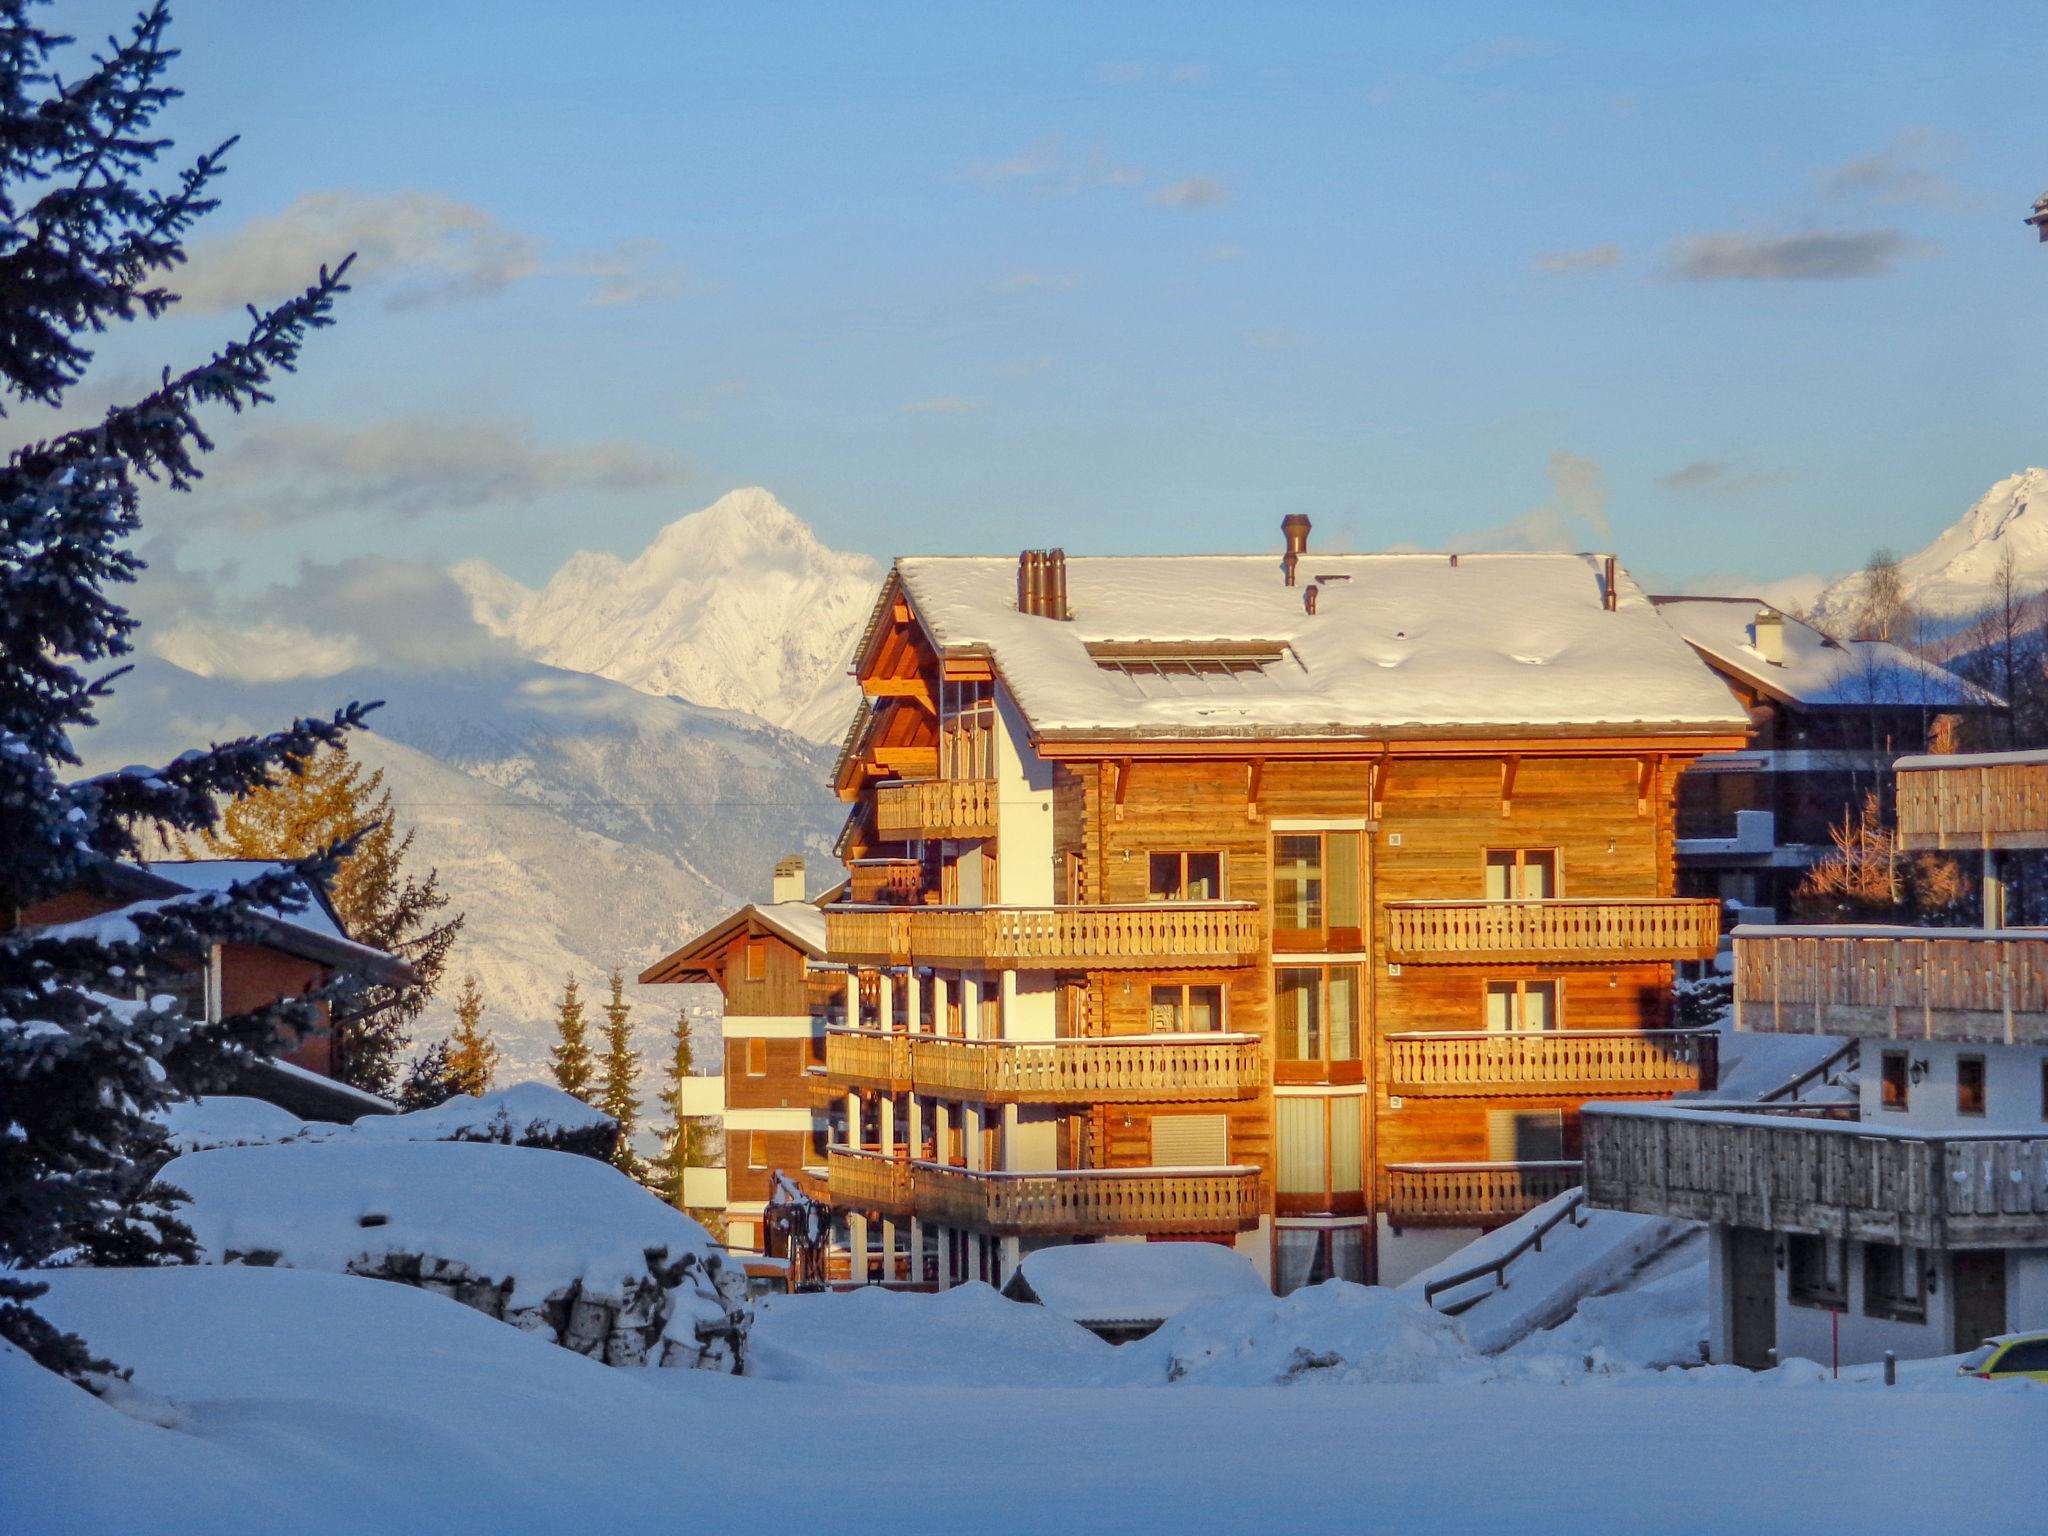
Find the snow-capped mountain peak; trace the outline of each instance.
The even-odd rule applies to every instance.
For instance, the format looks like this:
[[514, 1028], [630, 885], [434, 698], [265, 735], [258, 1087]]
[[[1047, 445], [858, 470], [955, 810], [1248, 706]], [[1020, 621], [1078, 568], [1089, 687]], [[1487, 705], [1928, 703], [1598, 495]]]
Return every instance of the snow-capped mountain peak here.
[[880, 572], [867, 556], [834, 552], [766, 489], [754, 487], [731, 491], [709, 506], [670, 523], [632, 560], [592, 550], [573, 555], [537, 593], [482, 560], [467, 561], [453, 569], [479, 622], [548, 665], [597, 674], [648, 692], [747, 712], [816, 740], [834, 740], [843, 729], [855, 695], [843, 672], [851, 642], [873, 598]]

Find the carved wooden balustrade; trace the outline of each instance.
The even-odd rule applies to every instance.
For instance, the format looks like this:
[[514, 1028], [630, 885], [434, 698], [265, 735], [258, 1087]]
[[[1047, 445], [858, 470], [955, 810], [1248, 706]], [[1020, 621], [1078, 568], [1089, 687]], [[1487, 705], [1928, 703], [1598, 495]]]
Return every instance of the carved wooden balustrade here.
[[1719, 945], [1721, 904], [1711, 899], [1662, 898], [1388, 902], [1387, 955], [1395, 963], [1454, 963], [1476, 961], [1547, 963], [1613, 963], [1712, 958]]
[[1406, 1033], [1388, 1035], [1387, 1092], [1404, 1097], [1624, 1096], [1710, 1090], [1717, 1084], [1719, 1032], [1710, 1030], [1595, 1031], [1589, 1030], [1532, 1030], [1522, 1031]]
[[1257, 907], [1252, 903], [1194, 902], [1042, 907], [900, 907], [842, 904], [825, 908], [828, 949], [834, 958], [852, 963], [896, 964], [921, 963], [976, 965], [998, 968], [1065, 967], [1089, 969], [1248, 966], [1263, 958], [1263, 936]]
[[986, 779], [928, 779], [882, 783], [875, 787], [875, 820], [877, 835], [888, 841], [935, 838], [982, 838], [997, 834], [997, 801], [995, 781]]

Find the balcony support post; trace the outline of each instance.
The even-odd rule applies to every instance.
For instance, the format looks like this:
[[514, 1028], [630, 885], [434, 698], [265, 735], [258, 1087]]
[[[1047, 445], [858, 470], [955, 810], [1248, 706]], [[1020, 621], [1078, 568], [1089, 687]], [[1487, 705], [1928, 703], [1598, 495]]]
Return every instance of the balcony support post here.
[[1987, 847], [1982, 852], [1982, 926], [1988, 929], [2001, 929], [2007, 926], [2008, 916], [2007, 890], [2002, 877], [2001, 850]]
[[860, 973], [858, 968], [850, 966], [846, 973], [845, 1026], [849, 1028], [859, 1028], [861, 1021], [860, 986]]
[[945, 1035], [951, 1032], [948, 1002], [948, 980], [944, 973], [934, 971], [931, 978], [932, 996], [932, 1034]]
[[845, 1114], [846, 1120], [846, 1146], [853, 1150], [860, 1150], [864, 1144], [860, 1095], [857, 1089], [849, 1088], [846, 1094]]
[[1005, 1171], [1023, 1171], [1020, 1166], [1020, 1151], [1018, 1130], [1019, 1120], [1019, 1106], [1013, 1102], [1006, 1102], [1001, 1110], [1002, 1146], [1002, 1165]]
[[849, 1212], [847, 1219], [849, 1248], [849, 1278], [857, 1285], [868, 1283], [869, 1269], [867, 1220], [860, 1212]]
[[976, 973], [966, 973], [960, 978], [962, 1035], [969, 1040], [982, 1038], [981, 1001], [982, 978]]
[[923, 1098], [913, 1089], [908, 1098], [908, 1119], [907, 1140], [909, 1156], [914, 1160], [921, 1160], [923, 1155]]
[[942, 1165], [950, 1165], [951, 1113], [948, 1101], [936, 1098], [933, 1103], [935, 1155], [933, 1160]]
[[970, 1103], [963, 1106], [965, 1120], [966, 1164], [969, 1171], [980, 1172], [986, 1171], [985, 1112], [983, 1105]]
[[895, 1097], [893, 1093], [885, 1092], [877, 1095], [879, 1110], [879, 1145], [884, 1156], [892, 1157], [896, 1155], [896, 1130]]
[[916, 966], [912, 966], [905, 973], [905, 988], [906, 1028], [910, 1033], [919, 1033], [923, 1031], [922, 993], [921, 978]]
[[1017, 972], [1012, 969], [1004, 969], [1000, 974], [1000, 992], [999, 1026], [1001, 1039], [1015, 1038], [1014, 1032], [1017, 1026]]
[[879, 970], [877, 984], [878, 1010], [877, 1027], [885, 1032], [895, 1029], [894, 1006], [894, 979], [891, 971], [886, 967]]

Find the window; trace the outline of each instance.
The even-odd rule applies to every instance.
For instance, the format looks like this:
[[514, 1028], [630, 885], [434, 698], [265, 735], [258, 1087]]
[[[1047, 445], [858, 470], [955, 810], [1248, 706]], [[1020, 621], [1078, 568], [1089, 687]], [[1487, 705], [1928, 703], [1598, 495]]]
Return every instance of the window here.
[[2048, 1121], [2048, 1059], [2044, 1059], [2042, 1063], [2042, 1118]]
[[1332, 1279], [1363, 1283], [1365, 1276], [1364, 1230], [1360, 1227], [1283, 1227], [1278, 1230], [1276, 1292], [1283, 1295], [1299, 1288]]
[[757, 1037], [746, 1040], [746, 1070], [748, 1076], [765, 1076], [768, 1071], [768, 1041], [764, 1038]]
[[766, 975], [767, 944], [765, 940], [755, 939], [748, 941], [746, 946], [745, 967], [746, 980], [762, 980]]
[[1847, 1297], [1845, 1244], [1840, 1240], [1805, 1234], [1791, 1234], [1786, 1238], [1787, 1284], [1788, 1300], [1795, 1305], [1825, 1308], [1839, 1308], [1846, 1305]]
[[1360, 1059], [1361, 975], [1357, 965], [1282, 967], [1275, 972], [1275, 1034], [1277, 1058], [1283, 1063], [1357, 1063]]
[[1275, 1098], [1276, 1195], [1281, 1212], [1352, 1213], [1363, 1209], [1364, 1176], [1362, 1157], [1363, 1099], [1356, 1095], [1322, 1097], [1289, 1094]]
[[2040, 1341], [2024, 1341], [2008, 1346], [1993, 1367], [1993, 1374], [2048, 1371], [2048, 1344]]
[[1490, 1031], [1546, 1030], [1558, 1028], [1560, 983], [1553, 981], [1487, 982], [1485, 1001], [1485, 1028]]
[[1181, 985], [1177, 986], [1155, 986], [1151, 989], [1149, 1031], [1154, 1034], [1219, 1031], [1224, 1027], [1223, 987], [1214, 985]]
[[1886, 1110], [1905, 1111], [1908, 1106], [1908, 1056], [1905, 1051], [1885, 1050], [1881, 1055], [1880, 1106]]
[[1154, 901], [1210, 901], [1222, 899], [1222, 855], [1218, 852], [1154, 852], [1149, 857], [1148, 899]]
[[1520, 1111], [1494, 1110], [1487, 1112], [1488, 1160], [1497, 1163], [1543, 1163], [1564, 1161], [1563, 1115], [1559, 1110]]
[[1485, 895], [1488, 900], [1553, 899], [1559, 895], [1558, 858], [1556, 850], [1488, 850], [1485, 857]]
[[748, 1165], [750, 1169], [757, 1170], [765, 1169], [768, 1165], [768, 1139], [765, 1132], [750, 1132], [748, 1136]]
[[1964, 1116], [1983, 1117], [1987, 1110], [1986, 1062], [1982, 1055], [1964, 1055], [1957, 1058], [1957, 1114]]
[[1919, 1250], [1909, 1247], [1872, 1242], [1864, 1245], [1864, 1294], [1863, 1311], [1866, 1316], [1911, 1322], [1925, 1322], [1926, 1306], [1922, 1282], [1922, 1262]]
[[1285, 951], [1356, 951], [1363, 946], [1361, 835], [1356, 830], [1279, 834], [1274, 838], [1273, 875], [1274, 947]]

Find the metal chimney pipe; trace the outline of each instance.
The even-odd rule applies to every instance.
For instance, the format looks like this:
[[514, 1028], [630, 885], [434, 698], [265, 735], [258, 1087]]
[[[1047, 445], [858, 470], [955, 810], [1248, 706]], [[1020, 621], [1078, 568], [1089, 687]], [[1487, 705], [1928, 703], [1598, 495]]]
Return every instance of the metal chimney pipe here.
[[1282, 563], [1285, 584], [1290, 587], [1296, 585], [1296, 570], [1300, 557], [1305, 553], [1312, 525], [1308, 515], [1292, 512], [1282, 519], [1281, 528], [1287, 546]]
[[1613, 612], [1618, 609], [1618, 595], [1616, 587], [1617, 561], [1615, 555], [1609, 554], [1604, 557], [1603, 566], [1603, 605], [1606, 611]]
[[1047, 554], [1047, 616], [1060, 621], [1068, 621], [1071, 616], [1068, 604], [1066, 560], [1063, 548], [1055, 548]]
[[1319, 592], [1318, 584], [1311, 583], [1304, 591], [1304, 608], [1307, 615], [1313, 616], [1317, 613]]

